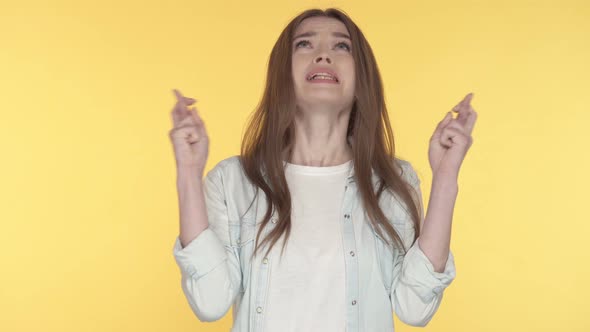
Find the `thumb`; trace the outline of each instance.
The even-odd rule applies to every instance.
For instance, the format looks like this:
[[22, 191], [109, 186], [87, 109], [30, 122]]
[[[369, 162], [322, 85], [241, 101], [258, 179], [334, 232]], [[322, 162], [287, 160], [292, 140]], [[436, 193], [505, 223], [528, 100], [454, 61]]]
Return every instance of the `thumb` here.
[[438, 124], [433, 134], [433, 139], [434, 137], [438, 137], [441, 135], [442, 131], [445, 127], [452, 119], [452, 113], [449, 111], [445, 116], [442, 121]]

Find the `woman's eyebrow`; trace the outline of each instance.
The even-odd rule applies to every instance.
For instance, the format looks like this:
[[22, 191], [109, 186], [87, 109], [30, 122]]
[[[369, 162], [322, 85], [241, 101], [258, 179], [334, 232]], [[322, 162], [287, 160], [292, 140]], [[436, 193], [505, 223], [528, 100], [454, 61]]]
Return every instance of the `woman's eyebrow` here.
[[[309, 37], [317, 35], [317, 32], [313, 31], [308, 32], [302, 33], [294, 37], [293, 40], [295, 40], [302, 37]], [[344, 38], [351, 39], [350, 36], [344, 33], [340, 32], [334, 32], [333, 31], [332, 36]]]

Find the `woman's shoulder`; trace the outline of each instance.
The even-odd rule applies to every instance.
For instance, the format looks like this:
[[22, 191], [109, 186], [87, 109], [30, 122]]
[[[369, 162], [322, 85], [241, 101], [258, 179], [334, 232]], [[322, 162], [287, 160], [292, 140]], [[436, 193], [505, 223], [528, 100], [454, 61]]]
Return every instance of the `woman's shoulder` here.
[[213, 166], [209, 172], [216, 173], [220, 173], [231, 172], [237, 170], [240, 165], [240, 162], [239, 155], [233, 155], [222, 159], [213, 165]]
[[239, 166], [240, 160], [240, 155], [232, 155], [230, 156], [220, 160], [214, 167], [219, 167], [223, 168], [235, 166]]
[[395, 156], [394, 160], [400, 176], [406, 181], [413, 185], [417, 185], [420, 181], [416, 170], [410, 161], [396, 157]]
[[[232, 155], [218, 161], [210, 170], [211, 175], [222, 177], [237, 179], [243, 179], [245, 176], [241, 163], [241, 155]], [[401, 177], [406, 181], [412, 185], [416, 185], [420, 183], [420, 180], [417, 171], [411, 162], [396, 156], [393, 158], [396, 169]]]

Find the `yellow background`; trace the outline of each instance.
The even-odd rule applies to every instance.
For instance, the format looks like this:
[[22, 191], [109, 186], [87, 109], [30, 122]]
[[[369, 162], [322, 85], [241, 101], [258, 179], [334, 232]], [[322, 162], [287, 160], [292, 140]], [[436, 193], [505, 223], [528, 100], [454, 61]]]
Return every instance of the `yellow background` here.
[[[386, 95], [400, 157], [409, 159], [419, 172], [426, 202], [431, 182], [427, 155], [428, 139], [439, 120], [468, 92], [474, 92], [473, 105], [479, 115], [473, 134], [475, 141], [462, 166], [451, 243], [457, 266], [457, 278], [445, 292], [443, 303], [425, 331], [590, 331], [590, 262], [588, 212], [590, 121], [590, 3], [586, 1], [251, 1], [14, 1], [2, 0], [0, 7], [1, 210], [0, 253], [0, 331], [229, 331], [232, 311], [217, 323], [200, 323], [192, 313], [180, 288], [180, 274], [171, 251], [179, 229], [174, 157], [168, 135], [174, 88], [195, 99], [212, 140], [207, 170], [226, 157], [238, 154], [243, 125], [261, 96], [268, 55], [281, 30], [294, 15], [309, 7], [340, 7], [356, 21], [373, 47], [385, 83]], [[397, 331], [418, 330], [395, 319]]]

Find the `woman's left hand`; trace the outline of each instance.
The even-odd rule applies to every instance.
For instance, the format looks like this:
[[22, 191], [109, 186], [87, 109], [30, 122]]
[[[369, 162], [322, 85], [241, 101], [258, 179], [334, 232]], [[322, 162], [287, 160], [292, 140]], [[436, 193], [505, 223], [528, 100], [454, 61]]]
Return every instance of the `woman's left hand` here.
[[434, 176], [440, 171], [457, 175], [464, 158], [473, 141], [471, 134], [477, 118], [477, 114], [472, 107], [470, 103], [474, 93], [470, 93], [457, 105], [452, 110], [458, 113], [457, 118], [453, 118], [451, 112], [448, 112], [445, 117], [437, 126], [430, 140], [429, 151], [429, 161]]

